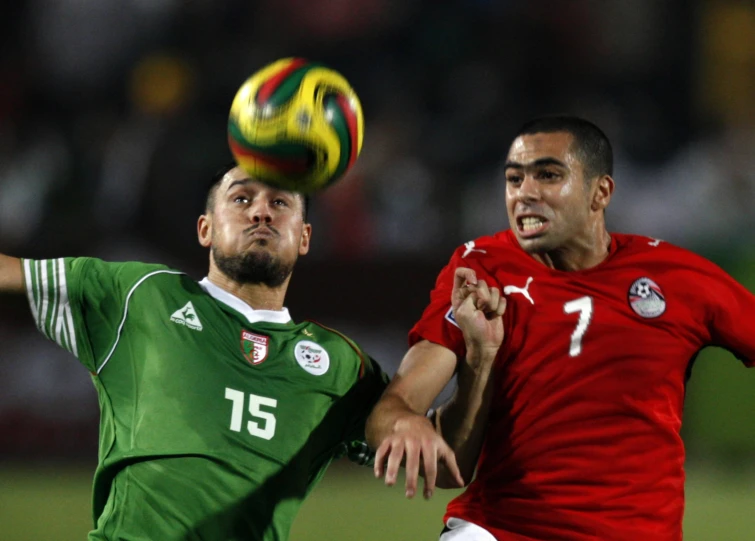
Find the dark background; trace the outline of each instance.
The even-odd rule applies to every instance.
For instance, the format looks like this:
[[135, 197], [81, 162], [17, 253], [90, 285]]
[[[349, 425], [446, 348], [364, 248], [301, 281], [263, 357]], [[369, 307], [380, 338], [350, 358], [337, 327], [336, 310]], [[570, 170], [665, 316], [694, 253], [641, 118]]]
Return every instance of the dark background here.
[[[302, 56], [328, 64], [347, 76], [362, 100], [366, 125], [363, 153], [351, 174], [312, 202], [313, 250], [296, 269], [287, 302], [294, 319], [313, 318], [353, 336], [392, 373], [405, 350], [405, 334], [421, 313], [437, 273], [455, 247], [468, 240], [507, 227], [499, 169], [517, 125], [539, 114], [566, 112], [584, 115], [605, 129], [615, 146], [617, 190], [608, 213], [610, 229], [662, 238], [707, 255], [753, 289], [755, 268], [752, 232], [755, 221], [755, 5], [745, 0], [500, 0], [437, 1], [402, 0], [21, 0], [0, 6], [0, 252], [23, 257], [96, 256], [111, 260], [139, 260], [165, 263], [201, 278], [207, 269], [207, 254], [197, 245], [195, 229], [210, 175], [230, 158], [224, 136], [229, 104], [242, 81], [261, 66], [283, 56]], [[98, 421], [97, 400], [85, 369], [36, 332], [23, 299], [0, 297], [0, 472], [35, 471], [53, 464], [83, 465], [88, 476], [95, 462]], [[684, 430], [693, 470], [707, 476], [748, 476], [755, 451], [753, 377], [723, 351], [707, 354], [693, 371]], [[19, 502], [0, 474], [0, 524], [4, 521], [1, 497]]]

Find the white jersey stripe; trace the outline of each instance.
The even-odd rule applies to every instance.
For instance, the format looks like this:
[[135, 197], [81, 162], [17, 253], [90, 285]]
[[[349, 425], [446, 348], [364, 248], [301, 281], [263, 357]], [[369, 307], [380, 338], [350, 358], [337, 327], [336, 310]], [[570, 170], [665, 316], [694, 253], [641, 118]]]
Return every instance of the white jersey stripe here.
[[26, 289], [32, 314], [38, 329], [50, 339], [54, 341], [78, 357], [78, 352], [73, 315], [69, 302], [65, 272], [65, 262], [63, 258], [48, 260], [24, 260], [24, 270], [26, 281]]
[[75, 326], [74, 322], [71, 308], [70, 303], [66, 302], [64, 316], [65, 318], [67, 331], [69, 336], [70, 350], [78, 359], [78, 352], [76, 336], [75, 331]]
[[39, 326], [42, 331], [48, 338], [53, 338], [47, 327], [47, 317], [49, 308], [48, 287], [48, 275], [46, 261], [40, 261], [40, 268], [41, 272], [39, 276], [39, 280], [41, 292], [40, 298], [41, 300], [41, 306]]
[[32, 314], [34, 318], [36, 324], [37, 313], [37, 304], [34, 293], [34, 282], [32, 278], [31, 263], [27, 258], [23, 260], [27, 295]]
[[75, 344], [75, 330], [68, 295], [64, 261], [60, 258], [58, 261], [57, 284], [57, 289], [59, 297], [59, 306], [57, 316], [58, 337], [63, 338], [63, 334], [67, 334], [67, 340], [63, 341], [59, 340], [56, 341], [76, 356], [78, 357], [77, 350]]
[[97, 368], [96, 373], [99, 374], [111, 358], [120, 340], [121, 334], [127, 318], [128, 312], [128, 308], [131, 297], [134, 292], [146, 279], [158, 274], [169, 274], [180, 275], [185, 273], [178, 271], [159, 270], [150, 273], [144, 276], [138, 281], [136, 283], [127, 294], [124, 307], [124, 314], [117, 331], [116, 340], [110, 351], [100, 366]]
[[58, 260], [50, 260], [50, 280], [52, 284], [50, 315], [50, 320], [49, 327], [51, 336], [55, 342], [62, 345], [59, 339], [60, 330], [59, 329], [59, 313], [61, 296], [59, 290]]
[[41, 262], [36, 261], [34, 271], [35, 269], [35, 293], [37, 305], [37, 312], [35, 318], [36, 323], [39, 330], [41, 331], [43, 330], [42, 321], [42, 302], [43, 298], [42, 291], [42, 287], [40, 282], [41, 278]]

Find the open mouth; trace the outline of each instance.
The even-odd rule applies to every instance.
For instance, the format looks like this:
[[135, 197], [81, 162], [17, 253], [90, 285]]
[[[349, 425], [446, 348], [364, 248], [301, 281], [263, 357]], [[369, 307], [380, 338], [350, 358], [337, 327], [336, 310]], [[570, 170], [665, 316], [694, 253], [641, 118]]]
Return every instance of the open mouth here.
[[517, 228], [521, 236], [526, 237], [536, 236], [546, 230], [549, 222], [544, 218], [540, 216], [528, 215], [526, 216], [521, 216], [517, 217]]

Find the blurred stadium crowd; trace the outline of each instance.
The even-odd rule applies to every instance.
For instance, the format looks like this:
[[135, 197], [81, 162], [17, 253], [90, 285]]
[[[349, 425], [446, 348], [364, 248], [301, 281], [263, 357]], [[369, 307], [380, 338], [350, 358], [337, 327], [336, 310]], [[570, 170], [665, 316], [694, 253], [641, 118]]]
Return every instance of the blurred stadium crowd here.
[[[311, 217], [315, 233], [313, 251], [295, 274], [289, 303], [295, 318], [315, 317], [355, 335], [391, 371], [397, 366], [407, 330], [420, 313], [437, 271], [455, 246], [471, 238], [507, 227], [499, 167], [514, 129], [527, 118], [545, 113], [570, 112], [587, 116], [605, 129], [615, 146], [617, 191], [608, 213], [611, 229], [662, 238], [705, 253], [730, 253], [749, 248], [755, 215], [755, 3], [743, 0], [571, 0], [567, 1], [451, 0], [20, 0], [0, 5], [0, 252], [26, 257], [81, 255], [162, 262], [201, 278], [207, 258], [195, 241], [195, 219], [202, 210], [208, 178], [229, 157], [224, 128], [232, 96], [243, 80], [260, 66], [282, 56], [303, 56], [324, 62], [345, 74], [359, 94], [365, 110], [366, 130], [363, 154], [351, 175], [314, 201]], [[0, 298], [0, 455], [78, 456], [96, 449], [97, 406], [92, 384], [71, 358], [36, 334], [22, 299]]]

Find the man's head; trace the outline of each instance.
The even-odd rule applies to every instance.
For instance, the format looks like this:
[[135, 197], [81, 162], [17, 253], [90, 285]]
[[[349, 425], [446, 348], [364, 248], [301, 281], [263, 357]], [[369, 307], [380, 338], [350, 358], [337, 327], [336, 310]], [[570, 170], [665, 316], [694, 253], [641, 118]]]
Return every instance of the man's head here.
[[574, 116], [551, 116], [532, 120], [521, 127], [510, 148], [505, 166], [507, 209], [510, 225], [523, 249], [531, 253], [543, 253], [562, 250], [587, 244], [605, 229], [604, 211], [610, 200], [615, 185], [612, 178], [613, 160], [611, 145], [604, 133], [589, 121]]
[[198, 235], [200, 244], [211, 250], [211, 264], [230, 279], [241, 284], [263, 284], [269, 287], [277, 287], [286, 283], [299, 256], [308, 253], [312, 227], [306, 222], [307, 200], [302, 194], [275, 188], [252, 179], [239, 167], [229, 164], [217, 172], [213, 178], [208, 193], [205, 212], [198, 220]]

